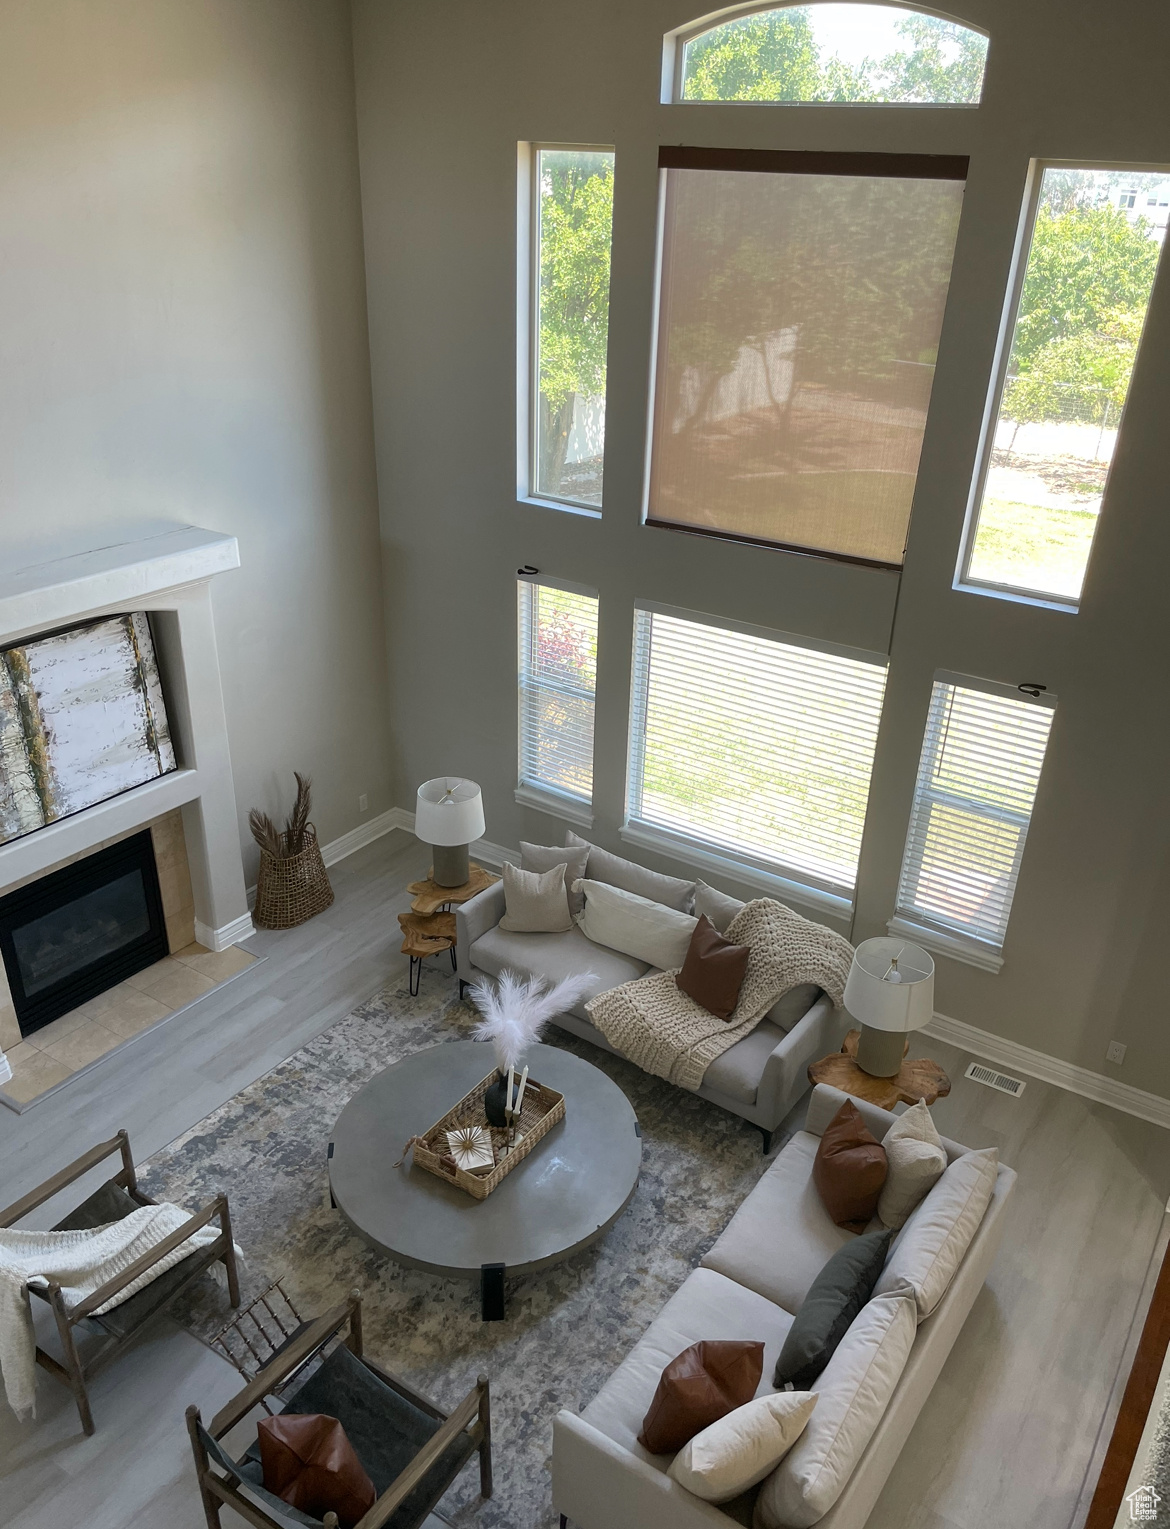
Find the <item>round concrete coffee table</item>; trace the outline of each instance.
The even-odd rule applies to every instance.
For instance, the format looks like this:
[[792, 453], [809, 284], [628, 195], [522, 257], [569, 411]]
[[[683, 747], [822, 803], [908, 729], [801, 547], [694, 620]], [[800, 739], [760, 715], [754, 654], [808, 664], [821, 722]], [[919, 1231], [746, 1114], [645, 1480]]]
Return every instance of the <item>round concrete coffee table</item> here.
[[336, 1122], [330, 1147], [329, 1174], [333, 1201], [360, 1236], [398, 1262], [441, 1275], [480, 1279], [485, 1321], [503, 1316], [503, 1276], [535, 1272], [560, 1262], [598, 1240], [625, 1210], [636, 1188], [641, 1164], [641, 1137], [634, 1110], [621, 1090], [599, 1069], [570, 1053], [548, 1045], [533, 1045], [527, 1057], [532, 1078], [564, 1094], [567, 1114], [486, 1199], [480, 1201], [407, 1160], [396, 1169], [405, 1141], [424, 1132], [495, 1067], [492, 1048], [470, 1040], [441, 1044], [409, 1057], [378, 1074], [350, 1100]]

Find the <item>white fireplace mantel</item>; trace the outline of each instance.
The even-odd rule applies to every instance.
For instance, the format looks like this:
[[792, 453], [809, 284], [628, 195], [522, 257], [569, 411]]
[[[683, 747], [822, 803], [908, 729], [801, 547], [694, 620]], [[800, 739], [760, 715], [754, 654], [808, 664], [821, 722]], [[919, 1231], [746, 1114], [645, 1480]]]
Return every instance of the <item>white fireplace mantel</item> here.
[[234, 789], [210, 595], [210, 578], [240, 566], [236, 537], [193, 527], [152, 527], [141, 535], [0, 571], [0, 645], [8, 646], [47, 631], [105, 615], [146, 610], [150, 614], [179, 769], [0, 846], [0, 892], [178, 807], [182, 809], [195, 906], [197, 939], [216, 950], [250, 934]]

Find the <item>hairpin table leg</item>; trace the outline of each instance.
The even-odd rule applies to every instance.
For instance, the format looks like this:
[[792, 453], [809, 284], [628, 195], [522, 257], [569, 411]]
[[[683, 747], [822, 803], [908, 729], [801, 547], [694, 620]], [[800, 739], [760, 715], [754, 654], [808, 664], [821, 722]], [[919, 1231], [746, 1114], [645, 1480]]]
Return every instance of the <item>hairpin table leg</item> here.
[[418, 996], [421, 981], [422, 957], [410, 956], [410, 965], [409, 988], [411, 996]]

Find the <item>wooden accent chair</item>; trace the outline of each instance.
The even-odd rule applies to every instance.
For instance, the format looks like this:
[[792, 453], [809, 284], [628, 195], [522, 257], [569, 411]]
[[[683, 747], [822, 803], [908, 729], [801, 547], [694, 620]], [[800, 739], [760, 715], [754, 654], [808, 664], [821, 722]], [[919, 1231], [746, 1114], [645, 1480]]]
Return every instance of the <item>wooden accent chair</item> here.
[[[220, 1194], [154, 1247], [88, 1297], [69, 1308], [57, 1283], [43, 1288], [29, 1284], [30, 1292], [47, 1301], [53, 1311], [64, 1358], [63, 1364], [37, 1346], [36, 1362], [72, 1388], [85, 1435], [95, 1432], [86, 1381], [134, 1339], [142, 1328], [218, 1260], [224, 1263], [231, 1305], [239, 1306], [240, 1294], [227, 1198]], [[120, 1220], [138, 1208], [159, 1203], [139, 1190], [127, 1132], [121, 1129], [112, 1139], [99, 1144], [0, 1213], [0, 1228], [8, 1228], [116, 1152], [122, 1157], [121, 1169], [52, 1230], [85, 1230]], [[94, 1312], [197, 1231], [218, 1217], [221, 1234], [213, 1242], [189, 1255], [122, 1303], [98, 1316]], [[99, 1327], [111, 1341], [82, 1361], [75, 1337], [75, 1327], [85, 1320]]]
[[[321, 1522], [289, 1506], [263, 1489], [258, 1440], [237, 1461], [221, 1443], [230, 1430], [271, 1397], [279, 1398], [286, 1413], [323, 1413], [339, 1420], [379, 1496], [353, 1529], [418, 1529], [468, 1460], [478, 1451], [481, 1494], [487, 1499], [492, 1493], [489, 1381], [484, 1375], [451, 1413], [446, 1414], [410, 1386], [362, 1354], [361, 1292], [355, 1292], [279, 1346], [273, 1359], [204, 1427], [197, 1406], [187, 1407], [186, 1416], [208, 1529], [223, 1529], [220, 1512], [226, 1504], [256, 1529], [282, 1529], [288, 1522], [337, 1529], [337, 1517], [330, 1511]], [[348, 1324], [345, 1341], [334, 1341]], [[266, 1501], [277, 1516], [265, 1511]]]

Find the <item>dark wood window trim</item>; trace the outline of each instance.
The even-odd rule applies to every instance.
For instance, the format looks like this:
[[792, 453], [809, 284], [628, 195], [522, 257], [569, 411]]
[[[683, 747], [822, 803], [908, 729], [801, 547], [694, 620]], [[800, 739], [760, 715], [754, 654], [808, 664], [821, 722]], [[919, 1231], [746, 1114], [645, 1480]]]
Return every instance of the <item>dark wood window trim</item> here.
[[966, 180], [970, 161], [967, 156], [815, 151], [758, 150], [661, 145], [659, 149], [659, 168], [774, 173], [917, 179]]

